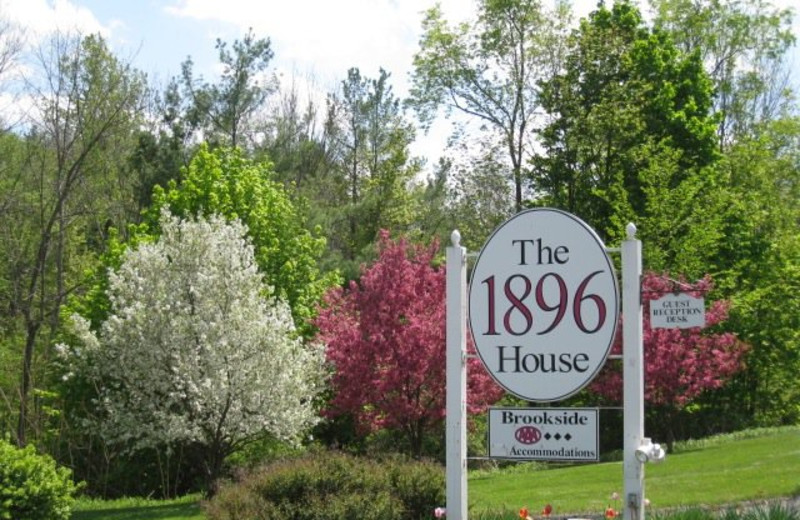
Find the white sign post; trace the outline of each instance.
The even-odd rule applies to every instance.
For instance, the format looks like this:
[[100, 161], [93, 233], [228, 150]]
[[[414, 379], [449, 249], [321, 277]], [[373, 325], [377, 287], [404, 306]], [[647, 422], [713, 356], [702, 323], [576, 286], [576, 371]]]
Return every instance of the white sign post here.
[[643, 334], [641, 291], [642, 259], [641, 252], [641, 241], [635, 238], [636, 228], [632, 223], [627, 226], [627, 239], [622, 243], [621, 252], [622, 256], [623, 316], [623, 405], [624, 409], [623, 442], [623, 468], [626, 520], [644, 520], [644, 464], [636, 454], [644, 442], [644, 379]]
[[454, 230], [451, 236], [452, 246], [446, 249], [446, 501], [447, 519], [467, 520], [467, 488], [466, 389], [466, 249], [460, 246], [460, 234]]
[[473, 271], [469, 295], [469, 319], [477, 351], [487, 369], [498, 384], [514, 395], [530, 401], [548, 402], [562, 400], [579, 391], [595, 377], [605, 362], [615, 337], [619, 304], [616, 274], [602, 242], [591, 228], [575, 216], [559, 210], [542, 208], [520, 212], [495, 230], [482, 249]]

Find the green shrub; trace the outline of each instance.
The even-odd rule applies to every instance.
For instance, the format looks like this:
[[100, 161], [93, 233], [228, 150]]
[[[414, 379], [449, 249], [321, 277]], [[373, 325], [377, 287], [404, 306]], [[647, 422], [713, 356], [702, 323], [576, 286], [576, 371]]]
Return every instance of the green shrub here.
[[66, 520], [70, 518], [70, 512], [76, 487], [72, 481], [70, 470], [57, 466], [53, 459], [45, 455], [38, 455], [32, 445], [20, 450], [0, 438], [0, 520]]
[[417, 519], [422, 518], [430, 518], [434, 507], [444, 506], [444, 484], [442, 467], [430, 462], [423, 462], [409, 463], [401, 459], [395, 459], [386, 465], [389, 473], [390, 481], [395, 494], [403, 504], [406, 514], [405, 518]]
[[720, 518], [720, 520], [800, 520], [800, 511], [792, 507], [774, 503], [772, 504], [758, 507], [746, 508], [742, 511], [727, 511], [725, 515]]
[[720, 512], [701, 508], [690, 508], [656, 513], [649, 517], [654, 520], [800, 520], [800, 512], [793, 508], [779, 504], [773, 504], [761, 506], [749, 506], [743, 503], [740, 507], [726, 509]]
[[328, 452], [308, 455], [304, 457], [275, 463], [251, 472], [239, 482], [223, 486], [219, 493], [206, 505], [209, 520], [349, 520], [356, 518], [363, 520], [414, 520], [431, 517], [434, 508], [444, 504], [444, 473], [442, 467], [431, 463], [410, 461], [399, 458], [392, 458], [382, 461], [363, 459], [339, 453]]
[[[654, 520], [715, 520], [716, 516], [714, 512], [710, 510], [701, 508], [681, 508], [675, 510], [660, 512], [656, 512], [648, 517]], [[726, 519], [727, 520], [740, 520], [736, 513], [734, 516]]]

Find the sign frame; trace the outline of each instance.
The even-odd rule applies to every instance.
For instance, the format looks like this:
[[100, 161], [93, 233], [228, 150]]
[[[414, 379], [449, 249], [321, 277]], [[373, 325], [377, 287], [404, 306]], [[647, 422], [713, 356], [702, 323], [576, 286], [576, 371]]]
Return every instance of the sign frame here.
[[[642, 243], [636, 236], [636, 226], [630, 222], [626, 227], [626, 237], [617, 251], [621, 254], [622, 322], [623, 362], [623, 471], [625, 514], [633, 520], [644, 520], [645, 503], [644, 492], [644, 465], [636, 454], [652, 444], [644, 435], [644, 383], [642, 273]], [[452, 520], [467, 520], [466, 390], [467, 340], [466, 269], [468, 252], [460, 244], [461, 234], [455, 229], [451, 235], [452, 247], [447, 247], [446, 264], [447, 271], [446, 290], [446, 359], [447, 398], [446, 415], [446, 508]]]

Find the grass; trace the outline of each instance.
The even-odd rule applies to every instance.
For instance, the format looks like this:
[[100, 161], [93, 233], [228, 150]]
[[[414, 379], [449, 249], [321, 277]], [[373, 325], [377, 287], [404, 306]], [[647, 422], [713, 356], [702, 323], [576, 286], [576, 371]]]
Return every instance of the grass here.
[[[661, 464], [647, 464], [645, 489], [652, 506], [659, 509], [692, 506], [712, 506], [759, 499], [797, 494], [800, 489], [800, 428], [793, 427], [739, 435], [730, 435], [682, 445]], [[601, 514], [608, 505], [619, 509], [622, 504], [614, 504], [609, 498], [614, 491], [622, 495], [622, 462], [597, 464], [565, 467], [543, 471], [533, 467], [531, 471], [512, 470], [513, 476], [501, 471], [471, 475], [469, 483], [469, 499], [471, 510], [479, 514], [486, 511], [517, 511], [525, 505], [534, 513], [550, 502], [556, 515], [578, 513]]]
[[199, 504], [200, 495], [190, 495], [178, 499], [170, 500], [153, 500], [142, 498], [127, 498], [115, 500], [109, 500], [79, 499], [71, 520], [204, 520], [205, 516]]
[[[785, 428], [747, 431], [677, 444], [675, 454], [669, 454], [663, 464], [646, 466], [646, 494], [654, 508], [661, 509], [723, 505], [753, 500], [800, 495], [800, 426]], [[534, 517], [546, 503], [552, 504], [554, 516], [582, 513], [596, 517], [601, 515], [608, 505], [620, 510], [621, 504], [612, 502], [609, 497], [615, 491], [622, 495], [622, 462], [608, 462], [597, 464], [568, 466], [545, 470], [543, 464], [534, 463], [513, 465], [501, 470], [471, 472], [469, 479], [470, 517], [484, 520], [515, 519], [521, 506], [528, 507]], [[141, 499], [125, 499], [110, 501], [80, 499], [72, 520], [205, 520], [198, 494], [174, 500], [164, 501]], [[796, 515], [788, 520], [799, 520]], [[749, 520], [767, 520], [756, 517]]]

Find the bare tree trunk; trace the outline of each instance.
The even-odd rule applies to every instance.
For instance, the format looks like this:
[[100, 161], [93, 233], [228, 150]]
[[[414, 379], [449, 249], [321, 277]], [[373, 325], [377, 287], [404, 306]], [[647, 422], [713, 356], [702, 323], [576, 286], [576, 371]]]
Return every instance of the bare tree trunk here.
[[26, 317], [26, 338], [24, 350], [22, 376], [22, 384], [20, 390], [20, 403], [17, 430], [17, 435], [16, 442], [19, 447], [24, 447], [27, 442], [26, 436], [28, 417], [28, 396], [32, 383], [32, 363], [35, 343], [39, 327], [38, 323]]

